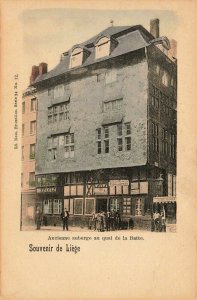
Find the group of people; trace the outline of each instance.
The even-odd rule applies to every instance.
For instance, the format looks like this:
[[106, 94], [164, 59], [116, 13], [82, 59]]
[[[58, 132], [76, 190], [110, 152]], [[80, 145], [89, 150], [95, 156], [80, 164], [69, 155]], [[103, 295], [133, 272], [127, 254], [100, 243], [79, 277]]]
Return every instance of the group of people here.
[[94, 229], [96, 231], [101, 231], [99, 232], [107, 231], [120, 230], [121, 228], [121, 219], [119, 211], [111, 210], [113, 211], [106, 211], [108, 212], [101, 211], [98, 213], [96, 213], [94, 212], [90, 220], [89, 227], [90, 229]]
[[[35, 214], [35, 218], [36, 230], [40, 230], [41, 229], [41, 225], [43, 221], [44, 217], [42, 214], [42, 213], [39, 207], [37, 207], [36, 210]], [[68, 230], [68, 223], [69, 213], [67, 209], [66, 208], [63, 212], [62, 210], [61, 216], [63, 228], [63, 230]]]
[[166, 232], [166, 222], [165, 211], [164, 209], [159, 212], [157, 209], [153, 214], [153, 231], [160, 232]]

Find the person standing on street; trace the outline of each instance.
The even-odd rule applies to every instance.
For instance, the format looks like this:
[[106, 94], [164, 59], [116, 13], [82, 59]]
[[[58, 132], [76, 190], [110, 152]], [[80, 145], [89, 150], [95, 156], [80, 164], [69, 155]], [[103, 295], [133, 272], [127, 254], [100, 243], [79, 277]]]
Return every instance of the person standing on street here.
[[42, 218], [42, 214], [39, 207], [37, 207], [36, 211], [35, 216], [36, 230], [40, 230], [41, 226]]
[[63, 230], [65, 230], [65, 227], [68, 232], [68, 223], [69, 213], [67, 209], [64, 209], [66, 210], [62, 212], [61, 217], [62, 215], [63, 226]]

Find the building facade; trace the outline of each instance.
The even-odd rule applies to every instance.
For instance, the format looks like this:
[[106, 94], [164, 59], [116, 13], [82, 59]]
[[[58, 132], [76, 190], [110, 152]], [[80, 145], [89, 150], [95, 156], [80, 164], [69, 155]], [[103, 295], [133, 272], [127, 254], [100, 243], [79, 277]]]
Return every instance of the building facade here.
[[36, 192], [35, 169], [36, 130], [37, 124], [37, 94], [36, 90], [32, 85], [32, 84], [38, 76], [42, 74], [44, 65], [44, 72], [47, 72], [46, 65], [42, 63], [38, 66], [33, 66], [30, 78], [30, 84], [28, 88], [23, 92], [22, 101], [22, 141], [21, 158], [22, 162], [21, 185], [21, 221], [22, 225], [26, 225], [34, 223], [34, 219], [36, 206], [40, 205]]
[[[159, 22], [155, 19], [151, 24], [151, 34], [140, 25], [132, 26], [110, 27], [84, 43], [75, 45], [72, 49], [62, 54], [60, 63], [51, 71], [37, 77], [33, 84], [37, 91], [38, 102], [37, 119], [36, 164], [36, 192], [42, 208], [46, 224], [57, 224], [61, 222], [60, 215], [64, 207], [68, 208], [70, 215], [70, 222], [74, 225], [86, 226], [93, 212], [112, 210], [119, 210], [124, 221], [132, 218], [138, 227], [150, 227], [151, 214], [155, 208], [161, 206], [160, 202], [153, 204], [153, 197], [172, 196], [176, 195], [176, 111], [177, 97], [176, 93], [177, 77], [177, 60], [167, 55], [171, 45], [166, 37], [159, 37]], [[164, 206], [169, 217], [175, 214], [177, 204], [165, 202]]]

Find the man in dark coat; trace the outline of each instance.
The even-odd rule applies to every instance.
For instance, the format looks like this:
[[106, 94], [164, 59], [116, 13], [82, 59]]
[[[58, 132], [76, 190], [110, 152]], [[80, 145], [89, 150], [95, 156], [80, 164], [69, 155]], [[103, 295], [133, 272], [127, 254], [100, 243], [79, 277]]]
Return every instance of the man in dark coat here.
[[40, 230], [42, 219], [42, 214], [39, 207], [38, 206], [36, 210], [35, 217], [36, 229], [39, 230]]
[[63, 230], [65, 230], [65, 227], [67, 231], [68, 229], [68, 223], [69, 213], [67, 209], [64, 210], [66, 211], [63, 211], [61, 215], [63, 223]]

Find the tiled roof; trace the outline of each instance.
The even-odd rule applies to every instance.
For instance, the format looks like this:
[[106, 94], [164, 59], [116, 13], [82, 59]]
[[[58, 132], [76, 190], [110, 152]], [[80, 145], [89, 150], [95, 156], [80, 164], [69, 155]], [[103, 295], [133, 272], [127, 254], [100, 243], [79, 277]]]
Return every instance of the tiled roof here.
[[[84, 46], [82, 47], [87, 47], [90, 52], [90, 54], [83, 64], [75, 69], [90, 65], [94, 63], [102, 61], [128, 53], [145, 47], [149, 45], [149, 41], [154, 38], [145, 28], [140, 25], [135, 26], [123, 26], [109, 27], [90, 39], [78, 45]], [[109, 56], [103, 57], [99, 59], [95, 59], [95, 53], [94, 42], [99, 36], [107, 34], [116, 39], [118, 43], [117, 47], [113, 50]], [[64, 57], [57, 66], [47, 73], [41, 76], [37, 76], [35, 83], [37, 83], [62, 74], [66, 73], [70, 71], [69, 66], [70, 56], [71, 50], [64, 53]]]

